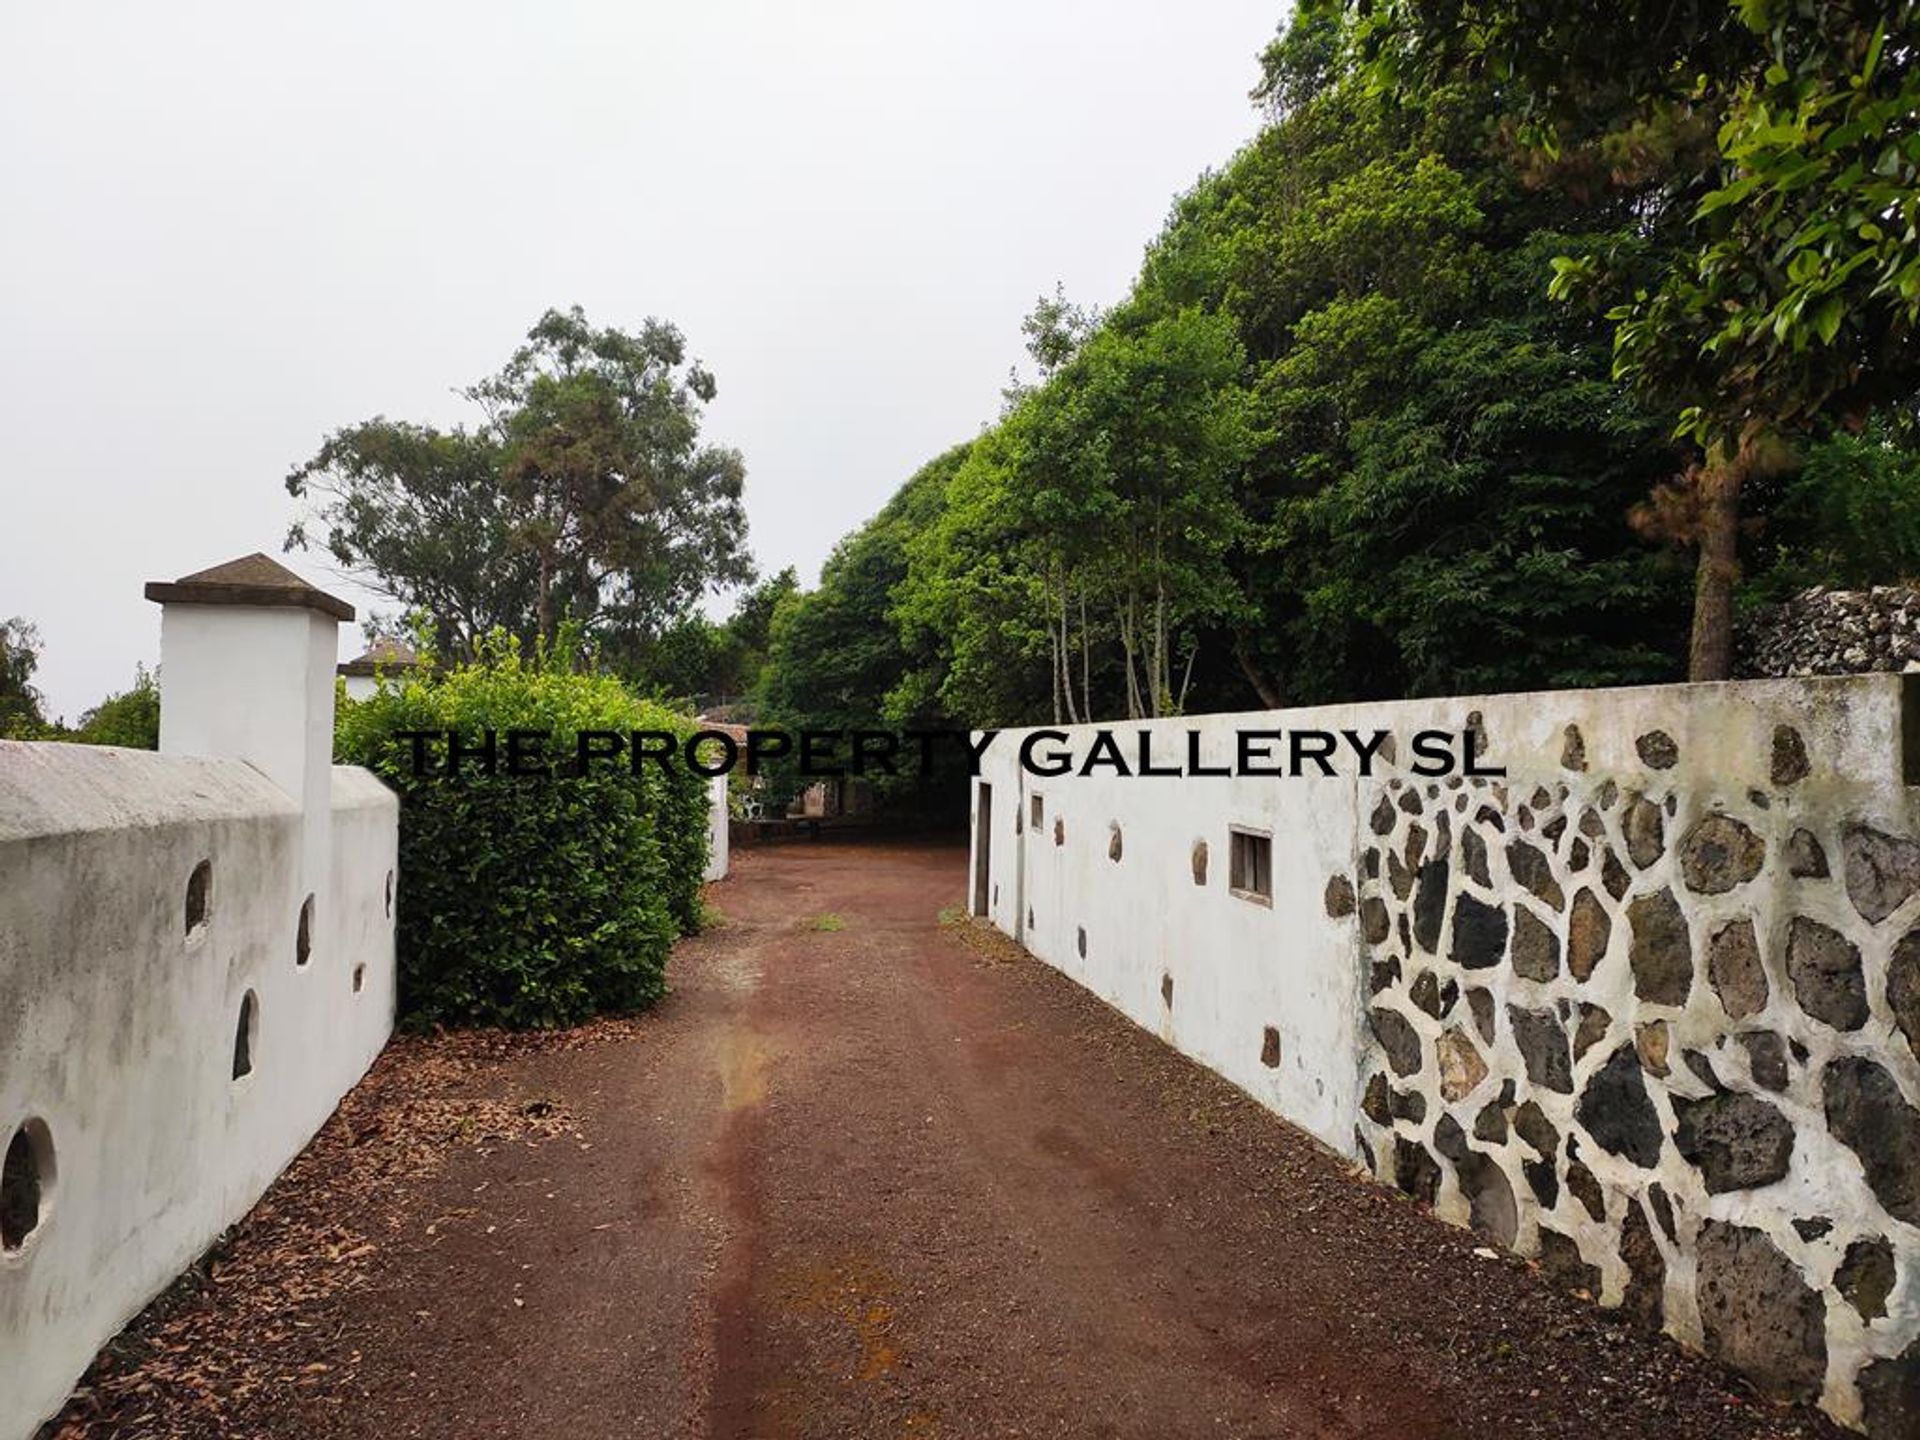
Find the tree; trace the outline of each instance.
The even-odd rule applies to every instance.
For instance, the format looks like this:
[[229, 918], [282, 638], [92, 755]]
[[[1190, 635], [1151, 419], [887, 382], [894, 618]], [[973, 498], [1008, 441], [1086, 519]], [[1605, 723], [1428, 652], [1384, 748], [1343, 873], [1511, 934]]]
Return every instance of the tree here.
[[32, 738], [45, 723], [42, 711], [43, 698], [31, 682], [40, 658], [40, 641], [37, 629], [31, 622], [16, 616], [0, 622], [0, 737]]
[[153, 750], [159, 748], [160, 694], [156, 677], [142, 665], [138, 665], [133, 685], [128, 690], [112, 694], [82, 714], [78, 729], [66, 738], [81, 743]]
[[1590, 7], [1572, 0], [1355, 0], [1359, 42], [1381, 84], [1405, 89], [1457, 74], [1491, 77], [1518, 99], [1521, 138], [1550, 160], [1570, 152], [1612, 161], [1610, 178], [1633, 185], [1642, 231], [1669, 231], [1677, 240], [1663, 269], [1637, 284], [1602, 254], [1557, 260], [1553, 293], [1611, 297], [1615, 374], [1661, 400], [1702, 454], [1666, 495], [1667, 532], [1695, 542], [1699, 552], [1688, 668], [1695, 680], [1727, 677], [1744, 490], [1770, 467], [1792, 466], [1810, 438], [1860, 426], [1875, 409], [1920, 387], [1920, 50], [1915, 44], [1916, 0], [1858, 0], [1812, 5], [1770, 0], [1675, 5], [1633, 0], [1597, 24]]
[[482, 411], [481, 425], [444, 432], [380, 418], [336, 432], [286, 480], [290, 495], [311, 502], [310, 515], [291, 530], [289, 546], [306, 546], [311, 523], [334, 558], [406, 608], [429, 611], [448, 654], [471, 655], [477, 638], [497, 625], [529, 641], [550, 642], [570, 617], [597, 641], [644, 640], [658, 635], [705, 593], [752, 579], [741, 496], [745, 468], [737, 451], [700, 442], [701, 411], [716, 393], [712, 374], [687, 358], [684, 338], [671, 324], [648, 319], [637, 334], [593, 327], [578, 308], [546, 313], [498, 374], [460, 393]]

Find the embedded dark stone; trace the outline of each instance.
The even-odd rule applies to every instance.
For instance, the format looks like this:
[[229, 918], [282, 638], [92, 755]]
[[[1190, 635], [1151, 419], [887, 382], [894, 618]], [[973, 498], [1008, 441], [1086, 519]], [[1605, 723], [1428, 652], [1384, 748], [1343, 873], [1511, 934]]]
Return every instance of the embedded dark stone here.
[[1828, 1063], [1822, 1076], [1823, 1106], [1830, 1132], [1858, 1155], [1870, 1188], [1887, 1213], [1910, 1224], [1920, 1224], [1920, 1113], [1906, 1102], [1895, 1080], [1883, 1067], [1865, 1057], [1843, 1057]]
[[[1493, 806], [1483, 804], [1476, 810], [1474, 819], [1496, 831], [1504, 832], [1506, 828], [1505, 818], [1501, 812]], [[1476, 780], [1476, 784], [1484, 783]]]
[[1576, 1119], [1595, 1143], [1608, 1152], [1649, 1170], [1658, 1163], [1662, 1142], [1661, 1122], [1648, 1095], [1634, 1046], [1623, 1043], [1588, 1080], [1575, 1108]]
[[1920, 886], [1920, 845], [1909, 838], [1890, 836], [1863, 825], [1849, 825], [1842, 835], [1844, 881], [1848, 896], [1862, 917], [1876, 924], [1898, 909]]
[[1490, 1045], [1494, 1042], [1496, 1031], [1496, 1009], [1494, 999], [1490, 992], [1481, 987], [1470, 987], [1465, 993], [1475, 1026], [1483, 1042]]
[[1522, 1160], [1523, 1174], [1542, 1208], [1550, 1210], [1557, 1205], [1559, 1194], [1559, 1181], [1555, 1165], [1549, 1160]]
[[1620, 1254], [1630, 1274], [1620, 1303], [1622, 1310], [1639, 1324], [1656, 1331], [1663, 1327], [1665, 1267], [1664, 1259], [1641, 1205], [1628, 1202], [1621, 1229]]
[[1567, 827], [1567, 821], [1565, 815], [1559, 815], [1552, 820], [1544, 824], [1541, 829], [1542, 836], [1552, 844], [1557, 845], [1564, 835]]
[[1751, 1095], [1727, 1092], [1696, 1101], [1675, 1097], [1673, 1103], [1678, 1122], [1674, 1139], [1681, 1156], [1700, 1169], [1708, 1194], [1719, 1194], [1765, 1186], [1787, 1175], [1795, 1138], [1792, 1125], [1772, 1104]]
[[1616, 901], [1624, 897], [1630, 887], [1631, 881], [1612, 850], [1608, 848], [1603, 852], [1601, 872], [1603, 886]]
[[1380, 851], [1378, 846], [1369, 846], [1362, 854], [1362, 874], [1365, 879], [1378, 879], [1380, 871]]
[[1870, 1013], [1859, 949], [1836, 930], [1802, 916], [1795, 916], [1790, 925], [1787, 952], [1787, 971], [1801, 1008], [1809, 1015], [1839, 1030], [1854, 1030], [1864, 1025]]
[[1664, 1078], [1669, 1073], [1668, 1058], [1670, 1039], [1666, 1022], [1658, 1020], [1639, 1024], [1635, 1029], [1635, 1049], [1644, 1070], [1655, 1077]]
[[1511, 1248], [1516, 1241], [1518, 1228], [1518, 1208], [1511, 1184], [1500, 1165], [1485, 1155], [1469, 1152], [1456, 1162], [1456, 1171], [1462, 1191], [1468, 1200], [1470, 1209], [1469, 1222], [1472, 1228], [1503, 1248]]
[[1053, 843], [1057, 846], [1063, 846], [1065, 841], [1064, 819], [1056, 817], [1053, 828]]
[[1770, 778], [1775, 786], [1790, 785], [1806, 777], [1810, 770], [1809, 756], [1803, 739], [1798, 731], [1787, 724], [1776, 725], [1773, 733]]
[[1553, 803], [1553, 797], [1544, 786], [1537, 786], [1535, 790], [1531, 795], [1528, 802], [1535, 811], [1546, 811]]
[[1591, 889], [1584, 887], [1575, 894], [1568, 925], [1567, 962], [1569, 972], [1576, 980], [1585, 982], [1591, 976], [1606, 951], [1611, 935], [1611, 919], [1604, 906]]
[[1441, 1180], [1439, 1164], [1422, 1145], [1403, 1136], [1395, 1136], [1394, 1182], [1402, 1191], [1430, 1207], [1435, 1202]]
[[1654, 894], [1637, 898], [1629, 904], [1627, 915], [1631, 933], [1630, 960], [1634, 976], [1636, 997], [1646, 1002], [1678, 1006], [1685, 1005], [1692, 981], [1691, 941], [1686, 919], [1670, 890], [1664, 888]]
[[1699, 1051], [1691, 1049], [1683, 1050], [1682, 1058], [1689, 1070], [1705, 1085], [1716, 1092], [1726, 1089], [1714, 1071], [1708, 1057]]
[[1797, 878], [1828, 878], [1830, 871], [1826, 855], [1818, 839], [1807, 829], [1801, 828], [1794, 831], [1784, 847], [1784, 858], [1790, 874]]
[[1771, 809], [1771, 798], [1764, 792], [1756, 788], [1748, 790], [1747, 795], [1748, 801], [1757, 808], [1763, 811]]
[[1433, 859], [1444, 859], [1448, 857], [1451, 846], [1452, 823], [1450, 814], [1443, 808], [1439, 808], [1434, 817], [1435, 837]]
[[1648, 1187], [1648, 1197], [1656, 1222], [1670, 1243], [1677, 1243], [1677, 1234], [1672, 1206], [1668, 1196], [1659, 1183], [1655, 1182]]
[[1513, 1117], [1513, 1129], [1515, 1134], [1544, 1158], [1550, 1158], [1557, 1150], [1560, 1139], [1559, 1132], [1536, 1102], [1529, 1100], [1518, 1108]]
[[1833, 1221], [1825, 1215], [1805, 1218], [1796, 1218], [1791, 1221], [1792, 1226], [1803, 1241], [1810, 1243], [1816, 1241], [1831, 1232], [1833, 1228]]
[[1515, 906], [1511, 958], [1515, 972], [1524, 978], [1541, 982], [1553, 980], [1559, 973], [1559, 940], [1552, 930], [1524, 906]]
[[1598, 1295], [1601, 1288], [1601, 1273], [1598, 1267], [1588, 1264], [1582, 1259], [1577, 1242], [1543, 1225], [1539, 1229], [1540, 1254], [1539, 1261], [1542, 1273], [1549, 1282], [1561, 1288], [1584, 1291], [1590, 1295]]
[[1562, 767], [1574, 771], [1584, 771], [1587, 767], [1586, 749], [1581, 731], [1576, 724], [1570, 723], [1565, 726], [1563, 733], [1563, 747], [1560, 762]]
[[1737, 1020], [1759, 1012], [1767, 1005], [1769, 989], [1752, 921], [1743, 917], [1730, 923], [1711, 935], [1708, 951], [1708, 972], [1710, 981], [1727, 1015]]
[[1468, 970], [1491, 968], [1500, 962], [1505, 948], [1508, 926], [1507, 916], [1502, 908], [1485, 904], [1469, 894], [1461, 893], [1454, 906], [1451, 959]]
[[1596, 798], [1601, 809], [1606, 810], [1611, 808], [1618, 798], [1619, 788], [1613, 780], [1609, 779], [1603, 782], [1601, 787], [1596, 794]]
[[1402, 861], [1398, 852], [1389, 851], [1386, 857], [1388, 881], [1394, 897], [1404, 902], [1411, 893], [1413, 882], [1413, 874]]
[[1576, 1063], [1594, 1045], [1604, 1039], [1612, 1023], [1612, 1017], [1606, 1009], [1597, 1005], [1583, 1002], [1580, 1007], [1581, 1017], [1574, 1036], [1573, 1052]]
[[1467, 1142], [1464, 1130], [1452, 1116], [1443, 1114], [1436, 1122], [1433, 1132], [1434, 1149], [1456, 1165], [1473, 1153]]
[[1440, 988], [1440, 1018], [1444, 1018], [1449, 1014], [1459, 999], [1460, 989], [1458, 983], [1451, 979], [1447, 979]]
[[1640, 795], [1634, 795], [1622, 815], [1622, 830], [1629, 857], [1637, 868], [1645, 870], [1659, 859], [1664, 849], [1664, 820], [1660, 808]]
[[1517, 1098], [1517, 1089], [1516, 1082], [1511, 1076], [1503, 1080], [1497, 1101], [1502, 1107], [1510, 1108], [1514, 1106]]
[[1696, 1247], [1696, 1288], [1707, 1353], [1743, 1372], [1764, 1389], [1783, 1398], [1802, 1401], [1818, 1398], [1826, 1371], [1825, 1307], [1820, 1294], [1806, 1285], [1797, 1267], [1760, 1231], [1709, 1219], [1704, 1223]]
[[1595, 1221], [1604, 1222], [1606, 1218], [1604, 1195], [1599, 1183], [1590, 1171], [1582, 1164], [1575, 1162], [1568, 1166], [1566, 1177], [1567, 1189], [1583, 1206]]
[[1894, 947], [1888, 969], [1887, 1004], [1899, 1029], [1916, 1055], [1920, 1055], [1920, 929], [1908, 933]]
[[1572, 1093], [1572, 1070], [1567, 1035], [1557, 1014], [1551, 1009], [1528, 1009], [1510, 1004], [1507, 1008], [1508, 1018], [1516, 1046], [1521, 1053], [1529, 1080], [1534, 1084], [1561, 1093]]
[[1410, 787], [1401, 794], [1398, 803], [1401, 810], [1409, 815], [1419, 815], [1422, 808], [1418, 791]]
[[1405, 843], [1405, 863], [1411, 869], [1417, 869], [1425, 855], [1429, 832], [1417, 822], [1409, 825]]
[[[1116, 823], [1110, 826], [1108, 857], [1110, 861], [1117, 862], [1121, 860], [1123, 852], [1122, 828]], [[1347, 909], [1342, 914], [1351, 913], [1353, 896], [1351, 886], [1344, 876], [1338, 876], [1328, 883], [1328, 898], [1329, 914], [1334, 913], [1332, 909], [1335, 882], [1346, 887]]]
[[1491, 884], [1486, 844], [1478, 832], [1464, 828], [1461, 835], [1461, 850], [1463, 865], [1467, 876], [1482, 886], [1490, 888]]
[[1860, 1369], [1856, 1382], [1863, 1409], [1862, 1423], [1869, 1440], [1913, 1440], [1916, 1418], [1920, 1416], [1920, 1341], [1916, 1341], [1898, 1356], [1875, 1360]]
[[1765, 855], [1765, 844], [1749, 826], [1725, 814], [1712, 814], [1701, 819], [1686, 832], [1678, 850], [1683, 877], [1689, 889], [1702, 894], [1721, 894], [1753, 879], [1761, 870]]
[[1409, 989], [1409, 998], [1417, 1008], [1437, 1019], [1442, 1015], [1437, 977], [1430, 971], [1422, 971], [1414, 980]]
[[1385, 941], [1391, 932], [1391, 917], [1383, 900], [1376, 896], [1370, 896], [1361, 901], [1359, 915], [1363, 938], [1368, 944], [1379, 944]]
[[1771, 1031], [1742, 1032], [1736, 1038], [1746, 1051], [1752, 1076], [1756, 1084], [1771, 1092], [1779, 1093], [1785, 1090], [1790, 1079], [1785, 1046], [1779, 1035]]
[[1481, 1108], [1475, 1118], [1473, 1134], [1475, 1138], [1485, 1143], [1502, 1144], [1507, 1142], [1509, 1135], [1509, 1127], [1505, 1112], [1497, 1102], [1489, 1102]]
[[1553, 878], [1550, 863], [1544, 853], [1526, 841], [1514, 840], [1507, 847], [1508, 866], [1514, 880], [1556, 912], [1564, 908], [1565, 898], [1561, 888]]
[[1401, 977], [1401, 970], [1398, 957], [1389, 957], [1384, 960], [1374, 960], [1370, 967], [1370, 993], [1377, 995], [1398, 982]]
[[1170, 1008], [1173, 1002], [1174, 992], [1174, 979], [1169, 973], [1163, 973], [1161, 988], [1163, 1004]]
[[1590, 849], [1585, 839], [1576, 838], [1568, 849], [1568, 868], [1575, 871], [1583, 870], [1590, 861]]
[[[1338, 919], [1352, 915], [1356, 907], [1355, 891], [1351, 882], [1343, 873], [1329, 878], [1324, 895], [1324, 905], [1328, 917]], [[1117, 830], [1114, 837], [1117, 843], [1118, 834]]]
[[1605, 824], [1598, 812], [1589, 806], [1582, 811], [1577, 828], [1582, 835], [1595, 840], [1603, 839], [1605, 835]]
[[1370, 1022], [1373, 1033], [1380, 1042], [1396, 1075], [1404, 1077], [1418, 1073], [1422, 1064], [1422, 1047], [1418, 1033], [1406, 1018], [1392, 1010], [1376, 1007], [1370, 1011]]
[[1370, 815], [1370, 826], [1372, 833], [1378, 836], [1385, 836], [1391, 832], [1395, 824], [1394, 809], [1390, 798], [1382, 794]]
[[1353, 1136], [1356, 1148], [1360, 1153], [1367, 1169], [1371, 1173], [1378, 1173], [1376, 1157], [1372, 1147], [1368, 1142], [1360, 1127], [1356, 1123], [1354, 1127]]
[[1273, 1026], [1264, 1027], [1261, 1054], [1261, 1064], [1271, 1069], [1279, 1066], [1281, 1055], [1281, 1044], [1278, 1029]]
[[1894, 1249], [1884, 1237], [1875, 1236], [1854, 1241], [1848, 1248], [1834, 1278], [1836, 1291], [1869, 1323], [1887, 1315], [1886, 1302], [1893, 1289], [1897, 1274]]
[[1435, 859], [1420, 866], [1413, 906], [1412, 926], [1413, 936], [1421, 949], [1430, 954], [1437, 952], [1448, 892], [1449, 866], [1445, 860]]
[[1635, 744], [1636, 751], [1643, 763], [1654, 769], [1663, 770], [1671, 768], [1678, 760], [1678, 748], [1672, 737], [1662, 730], [1654, 730], [1637, 737]]
[[1208, 860], [1208, 848], [1206, 840], [1194, 842], [1190, 856], [1190, 864], [1193, 883], [1198, 886], [1204, 886], [1207, 880]]
[[1361, 1103], [1362, 1113], [1376, 1124], [1384, 1127], [1390, 1124], [1393, 1117], [1390, 1110], [1390, 1085], [1385, 1072], [1377, 1071], [1369, 1078]]
[[1409, 922], [1406, 914], [1403, 912], [1396, 918], [1401, 950], [1410, 955], [1413, 949]]

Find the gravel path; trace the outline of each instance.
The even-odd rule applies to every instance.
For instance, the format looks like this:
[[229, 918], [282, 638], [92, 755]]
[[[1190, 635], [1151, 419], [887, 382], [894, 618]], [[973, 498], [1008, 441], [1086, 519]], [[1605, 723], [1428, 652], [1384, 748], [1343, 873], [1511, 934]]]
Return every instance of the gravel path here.
[[672, 996], [650, 1016], [527, 1041], [463, 1035], [399, 1042], [319, 1140], [208, 1265], [156, 1305], [98, 1365], [58, 1431], [75, 1436], [493, 1437], [1127, 1437], [1832, 1436], [1819, 1417], [1762, 1402], [1720, 1369], [1548, 1285], [1525, 1261], [1476, 1255], [1477, 1239], [1426, 1216], [996, 936], [935, 918], [964, 888], [964, 853], [956, 847], [818, 843], [746, 852], [714, 897], [727, 923], [675, 951]]

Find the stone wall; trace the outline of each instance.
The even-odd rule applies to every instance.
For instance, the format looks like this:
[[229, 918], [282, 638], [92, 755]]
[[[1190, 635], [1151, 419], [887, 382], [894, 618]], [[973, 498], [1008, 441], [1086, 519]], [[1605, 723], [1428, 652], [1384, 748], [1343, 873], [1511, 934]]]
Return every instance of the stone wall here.
[[[1920, 806], [1902, 768], [1903, 685], [1896, 676], [1461, 699], [1161, 723], [1154, 729], [1196, 728], [1216, 756], [1237, 727], [1472, 728], [1504, 779], [1417, 781], [1392, 765], [1370, 778], [1264, 780], [1022, 779], [1012, 763], [1020, 735], [1000, 736], [987, 758], [996, 838], [986, 857], [988, 913], [1043, 958], [1438, 1211], [1540, 1261], [1552, 1277], [1722, 1358], [1774, 1394], [1813, 1401], [1876, 1436], [1920, 1429], [1920, 835]], [[1219, 876], [1234, 827], [1270, 830], [1275, 846], [1271, 909], [1247, 905]], [[1050, 814], [1036, 833], [1028, 806], [1038, 792]], [[1019, 797], [1010, 830], [1001, 793]]]
[[1737, 635], [1739, 674], [1755, 677], [1783, 677], [1901, 671], [1920, 665], [1920, 590], [1899, 584], [1855, 592], [1813, 588], [1779, 604], [1766, 607], [1743, 619]]

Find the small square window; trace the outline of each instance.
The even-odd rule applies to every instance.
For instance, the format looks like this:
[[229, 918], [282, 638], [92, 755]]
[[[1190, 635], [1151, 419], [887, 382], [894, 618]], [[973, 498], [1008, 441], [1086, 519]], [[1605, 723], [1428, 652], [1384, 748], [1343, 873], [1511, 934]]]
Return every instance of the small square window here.
[[1044, 812], [1043, 797], [1037, 793], [1030, 796], [1030, 807], [1029, 822], [1030, 828], [1037, 830], [1043, 828], [1044, 818]]
[[1231, 893], [1240, 898], [1266, 905], [1272, 905], [1272, 841], [1269, 835], [1235, 827], [1230, 830], [1229, 885]]

